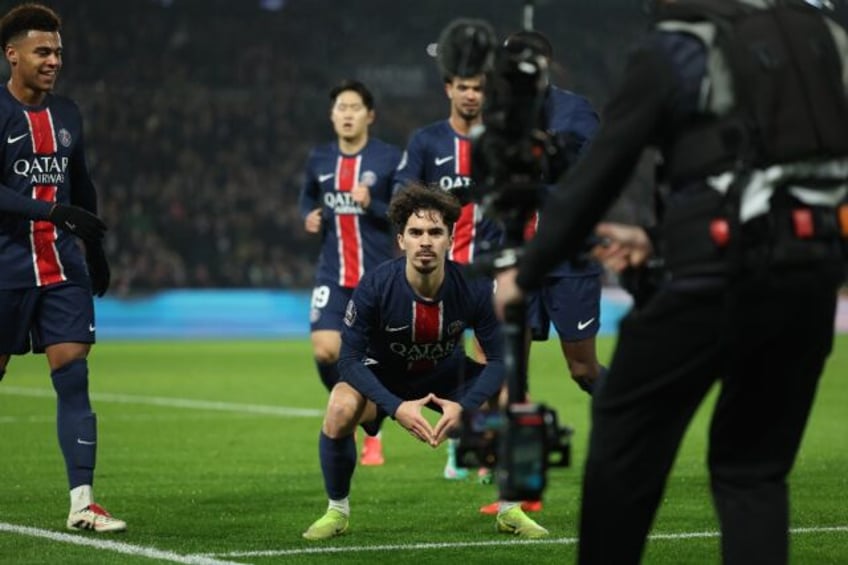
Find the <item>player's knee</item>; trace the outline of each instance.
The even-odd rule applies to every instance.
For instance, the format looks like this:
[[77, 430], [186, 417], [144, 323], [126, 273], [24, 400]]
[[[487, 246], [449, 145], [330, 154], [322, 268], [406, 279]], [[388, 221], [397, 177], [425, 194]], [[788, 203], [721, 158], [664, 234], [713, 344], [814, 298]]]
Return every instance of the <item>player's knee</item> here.
[[353, 432], [357, 423], [358, 415], [361, 410], [360, 404], [355, 394], [351, 394], [352, 390], [349, 386], [343, 384], [335, 386], [329, 398], [324, 421], [323, 428], [324, 434], [331, 438], [338, 438]]
[[57, 371], [77, 361], [86, 359], [91, 347], [90, 344], [78, 343], [65, 343], [48, 346], [45, 351], [51, 371]]
[[313, 347], [313, 354], [317, 363], [325, 365], [336, 363], [339, 357], [339, 352], [336, 348], [321, 344], [315, 344]]

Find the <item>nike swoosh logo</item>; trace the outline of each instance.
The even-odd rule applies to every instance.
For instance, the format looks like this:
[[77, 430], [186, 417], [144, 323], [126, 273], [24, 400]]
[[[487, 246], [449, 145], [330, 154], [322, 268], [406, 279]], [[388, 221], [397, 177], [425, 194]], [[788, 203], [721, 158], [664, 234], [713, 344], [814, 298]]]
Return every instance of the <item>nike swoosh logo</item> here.
[[391, 327], [388, 325], [385, 326], [385, 331], [391, 333], [395, 332], [399, 332], [407, 329], [411, 326], [407, 325], [406, 325], [398, 327]]
[[9, 144], [13, 144], [28, 136], [29, 134], [28, 132], [14, 137], [8, 135], [7, 139], [7, 143]]
[[593, 317], [588, 320], [584, 322], [582, 321], [578, 321], [577, 326], [578, 330], [583, 330], [591, 324], [595, 319], [594, 317]]
[[90, 324], [88, 329], [89, 329], [90, 332], [94, 333], [96, 328], [94, 324]]
[[436, 166], [440, 166], [454, 159], [454, 157], [452, 156], [446, 156], [448, 157], [435, 158], [435, 164]]
[[96, 442], [92, 441], [88, 441], [84, 440], [78, 438], [77, 441], [78, 444], [83, 445], [91, 446], [96, 445]]
[[318, 179], [320, 183], [322, 183], [334, 177], [334, 176], [333, 172], [329, 174], [323, 174], [318, 176]]

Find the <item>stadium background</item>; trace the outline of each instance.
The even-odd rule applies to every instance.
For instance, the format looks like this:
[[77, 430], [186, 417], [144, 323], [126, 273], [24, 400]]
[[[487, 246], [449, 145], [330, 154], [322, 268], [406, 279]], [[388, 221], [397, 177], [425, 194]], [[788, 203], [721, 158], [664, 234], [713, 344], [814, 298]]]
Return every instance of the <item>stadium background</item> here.
[[[307, 304], [319, 242], [304, 232], [296, 203], [308, 149], [334, 137], [328, 118], [328, 88], [347, 76], [365, 81], [377, 95], [377, 118], [371, 134], [403, 147], [414, 128], [447, 117], [448, 104], [434, 59], [427, 50], [447, 23], [458, 16], [490, 20], [500, 37], [521, 26], [522, 0], [428, 0], [424, 2], [307, 0], [47, 0], [64, 18], [65, 62], [56, 91], [74, 98], [84, 113], [88, 156], [101, 201], [101, 213], [110, 226], [105, 242], [114, 277], [108, 298], [98, 301], [99, 337], [187, 334], [195, 337], [211, 327], [230, 334], [275, 335], [305, 332]], [[555, 48], [554, 82], [588, 96], [600, 111], [623, 65], [626, 49], [648, 24], [639, 0], [536, 0], [535, 26], [550, 36]], [[650, 157], [646, 160], [611, 214], [624, 220], [650, 220], [650, 211], [636, 202], [650, 202]], [[606, 292], [604, 329], [610, 330], [628, 301], [617, 292]], [[240, 289], [238, 294], [186, 294], [186, 290]], [[217, 319], [195, 315], [215, 308]], [[0, 1], [3, 12], [19, 2]], [[227, 323], [240, 314], [244, 324]]]

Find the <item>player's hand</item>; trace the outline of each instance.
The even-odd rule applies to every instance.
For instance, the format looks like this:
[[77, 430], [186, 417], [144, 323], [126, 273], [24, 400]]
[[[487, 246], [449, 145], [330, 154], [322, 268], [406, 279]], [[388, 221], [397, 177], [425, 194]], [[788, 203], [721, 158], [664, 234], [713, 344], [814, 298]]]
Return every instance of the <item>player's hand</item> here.
[[104, 296], [110, 284], [111, 277], [110, 270], [101, 241], [86, 243], [86, 262], [91, 281], [92, 295], [100, 297]]
[[360, 183], [355, 186], [351, 191], [351, 195], [352, 199], [364, 209], [366, 209], [370, 206], [371, 200], [370, 190], [368, 186]]
[[592, 250], [592, 255], [607, 267], [616, 272], [621, 272], [627, 268], [642, 266], [653, 253], [652, 244], [645, 230], [638, 226], [605, 222], [596, 225], [595, 234], [604, 241], [603, 245], [597, 245]]
[[512, 267], [498, 273], [497, 272], [494, 300], [495, 311], [499, 319], [504, 320], [504, 312], [507, 305], [520, 303], [524, 297], [523, 293], [516, 283], [516, 278], [518, 271], [516, 267]]
[[306, 216], [304, 225], [306, 232], [316, 234], [320, 232], [322, 223], [322, 212], [321, 208], [317, 208], [313, 210]]
[[442, 409], [442, 415], [434, 429], [434, 437], [430, 444], [435, 448], [444, 441], [448, 437], [448, 433], [459, 427], [461, 420], [462, 408], [459, 403], [432, 395], [432, 401]]
[[402, 402], [396, 411], [394, 417], [397, 422], [410, 432], [409, 433], [421, 441], [432, 445], [434, 434], [433, 429], [429, 422], [422, 416], [422, 409], [435, 398], [430, 394], [425, 397], [415, 400], [411, 400]]
[[96, 241], [100, 241], [103, 237], [107, 228], [106, 224], [97, 216], [80, 207], [61, 204], [54, 204], [48, 216], [48, 220], [58, 227], [79, 237], [86, 242]]

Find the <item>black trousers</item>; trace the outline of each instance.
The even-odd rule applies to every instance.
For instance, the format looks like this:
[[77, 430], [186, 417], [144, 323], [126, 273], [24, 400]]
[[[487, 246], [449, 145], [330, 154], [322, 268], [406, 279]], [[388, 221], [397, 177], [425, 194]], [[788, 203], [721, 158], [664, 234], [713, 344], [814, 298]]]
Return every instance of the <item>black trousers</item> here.
[[680, 441], [694, 413], [713, 384], [720, 380], [721, 391], [711, 419], [708, 459], [712, 493], [722, 532], [722, 555], [725, 564], [783, 564], [788, 560], [788, 507], [787, 476], [796, 457], [823, 366], [832, 348], [837, 289], [843, 277], [841, 265], [819, 265], [810, 268], [759, 273], [719, 288], [669, 288], [660, 291], [640, 309], [627, 314], [620, 327], [618, 345], [606, 380], [593, 397], [591, 438], [584, 477], [579, 550], [579, 563], [621, 565], [638, 563]]

